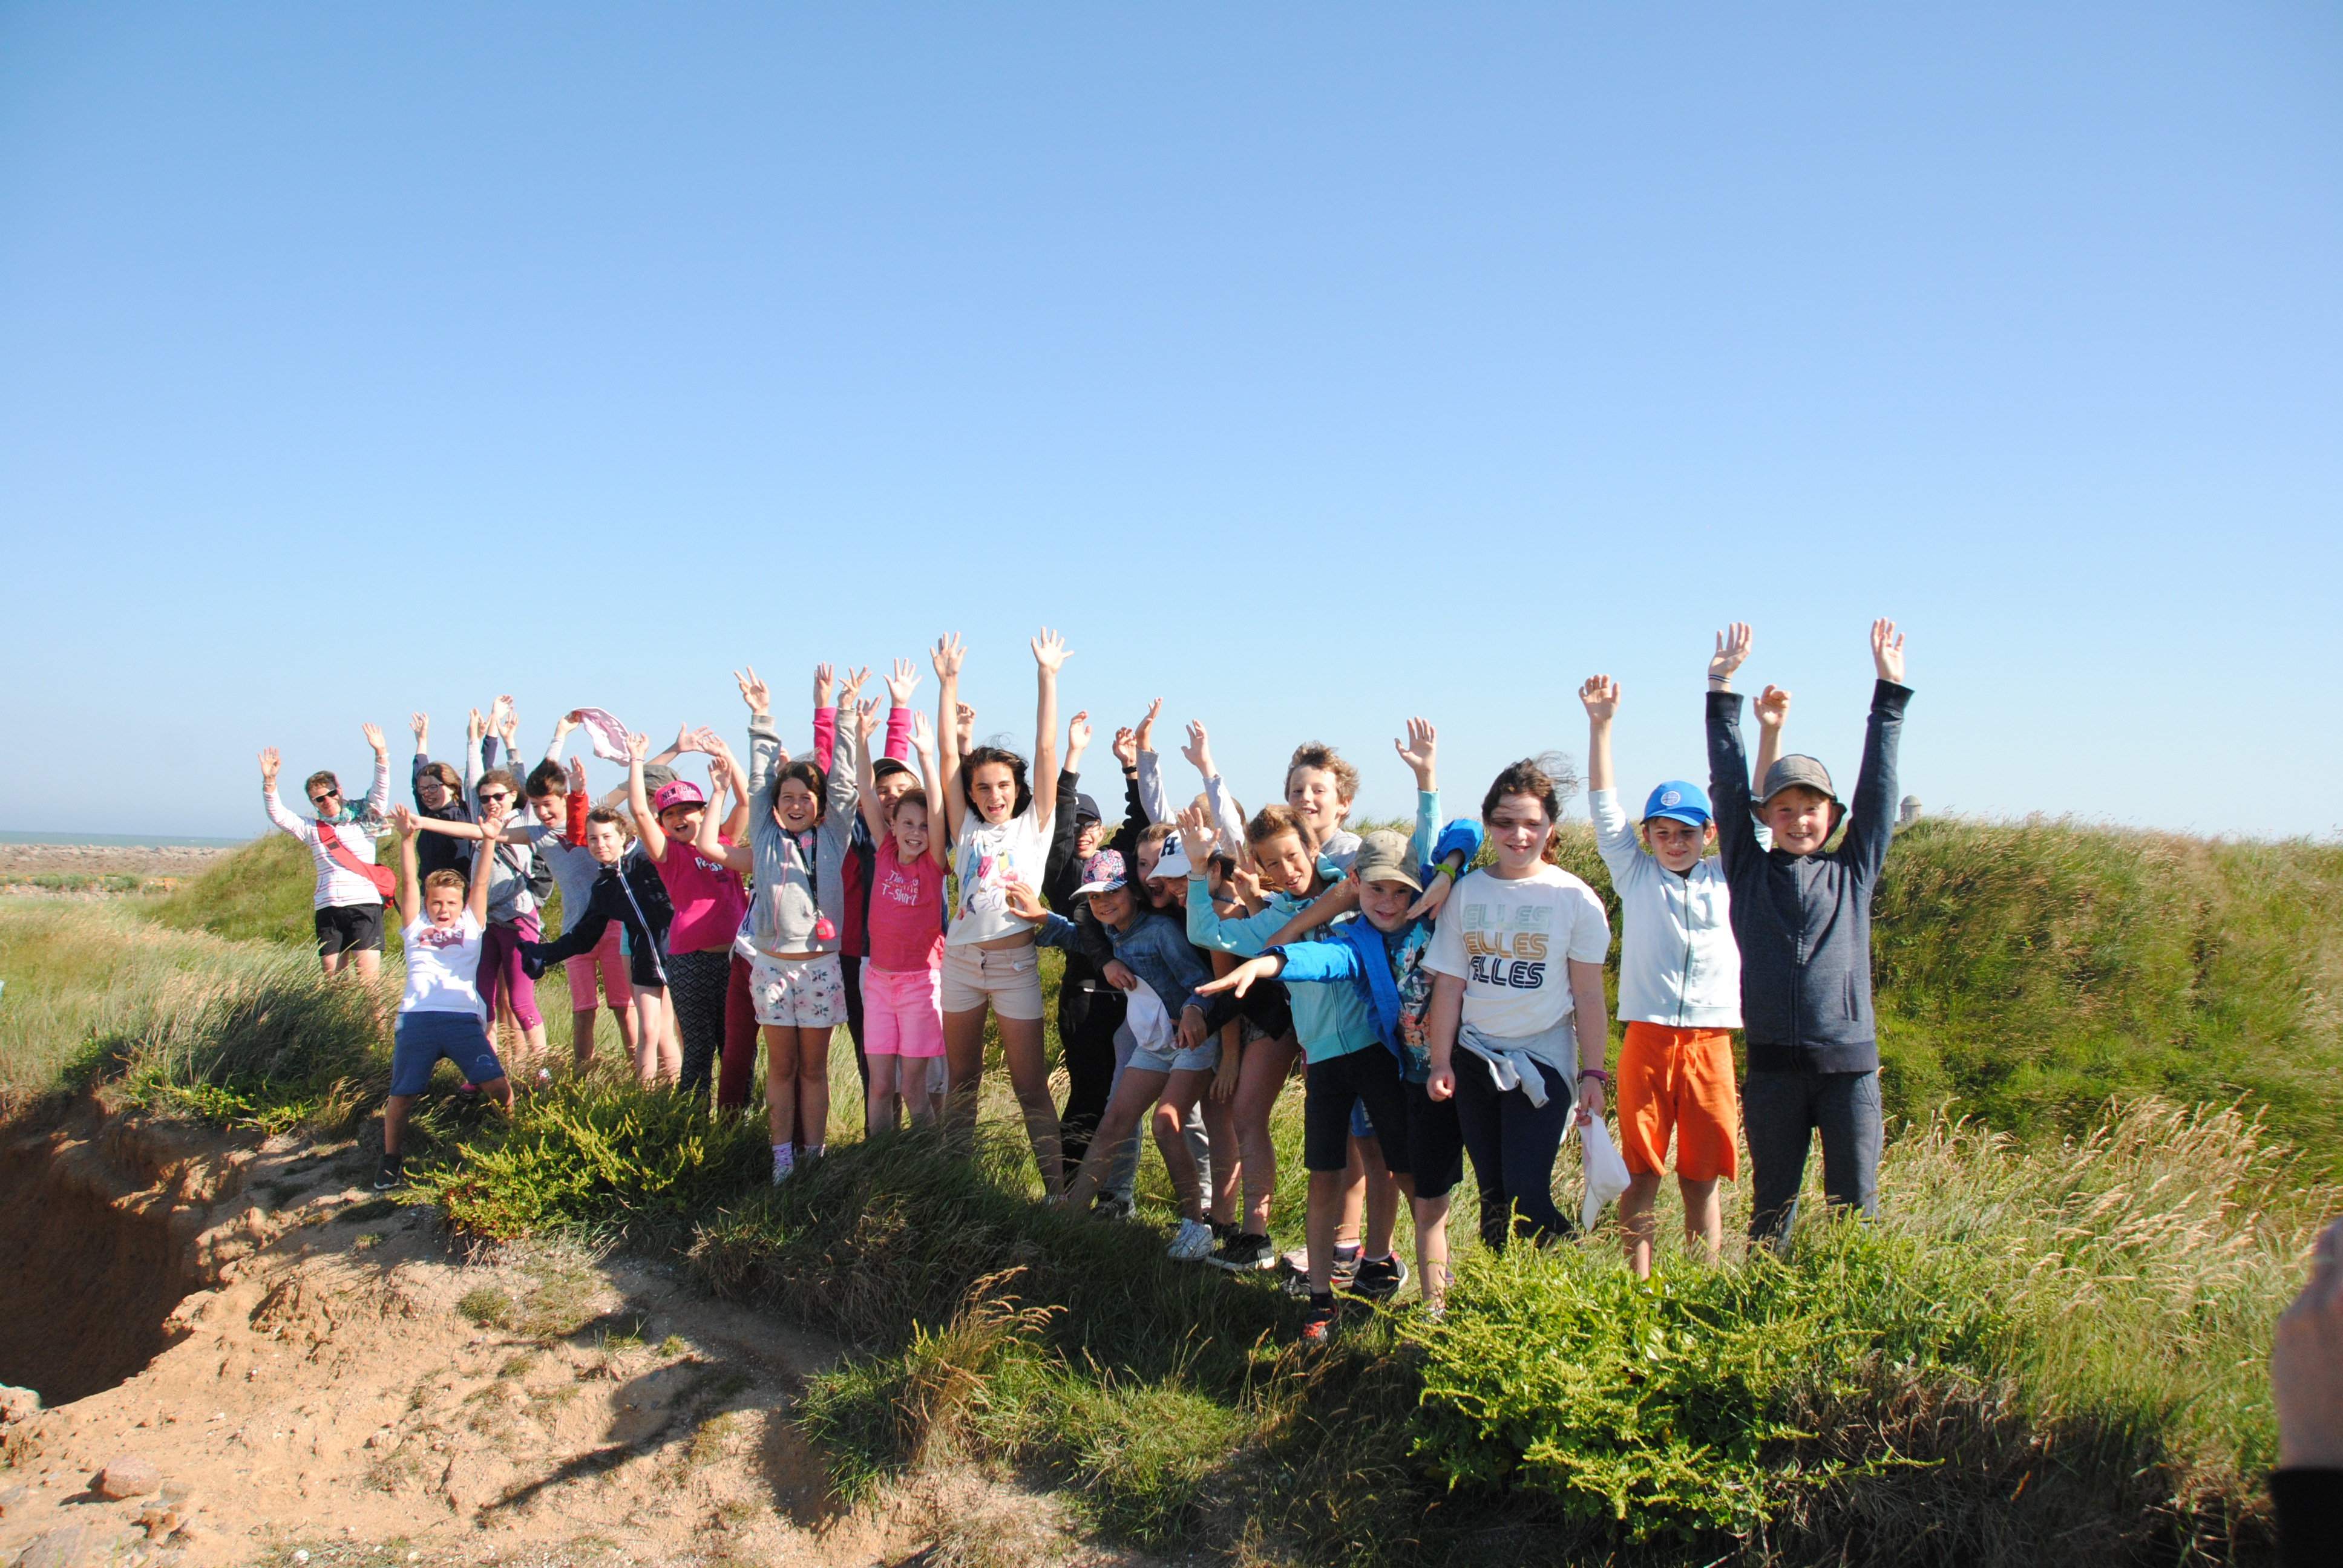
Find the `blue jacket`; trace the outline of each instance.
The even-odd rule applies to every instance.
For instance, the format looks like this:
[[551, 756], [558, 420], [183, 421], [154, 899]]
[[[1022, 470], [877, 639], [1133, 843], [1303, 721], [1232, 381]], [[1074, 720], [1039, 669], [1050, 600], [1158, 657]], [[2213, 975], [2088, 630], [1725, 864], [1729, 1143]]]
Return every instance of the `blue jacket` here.
[[[1209, 960], [1188, 941], [1181, 923], [1164, 912], [1141, 911], [1128, 930], [1119, 930], [1099, 922], [1112, 944], [1115, 957], [1149, 985], [1175, 1022], [1185, 1006], [1207, 1010], [1207, 1002], [1196, 995], [1196, 988], [1213, 978]], [[1037, 943], [1080, 953], [1078, 930], [1071, 920], [1049, 912], [1036, 932]]]

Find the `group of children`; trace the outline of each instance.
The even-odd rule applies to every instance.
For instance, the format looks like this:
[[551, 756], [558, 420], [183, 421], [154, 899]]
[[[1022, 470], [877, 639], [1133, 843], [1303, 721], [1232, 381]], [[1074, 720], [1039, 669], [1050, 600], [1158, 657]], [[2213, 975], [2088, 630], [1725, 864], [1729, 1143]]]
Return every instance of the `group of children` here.
[[[687, 729], [659, 756], [593, 709], [570, 713], [525, 780], [494, 762], [518, 729], [508, 699], [472, 719], [462, 779], [427, 757], [427, 721], [416, 716], [415, 807], [397, 811], [406, 972], [378, 1188], [397, 1186], [406, 1108], [444, 1055], [478, 1092], [509, 1105], [511, 1088], [488, 1032], [500, 1013], [531, 1063], [544, 1039], [528, 980], [567, 965], [578, 1066], [590, 1065], [598, 1000], [616, 1014], [640, 1075], [745, 1107], [760, 1037], [775, 1183], [823, 1148], [832, 1030], [852, 1032], [868, 1131], [938, 1117], [955, 1131], [973, 1124], [990, 1014], [1049, 1202], [1127, 1215], [1142, 1122], [1152, 1128], [1182, 1214], [1170, 1254], [1237, 1271], [1272, 1268], [1271, 1111], [1299, 1062], [1303, 1081], [1305, 1338], [1327, 1333], [1338, 1288], [1387, 1301], [1410, 1276], [1391, 1246], [1400, 1198], [1410, 1201], [1423, 1304], [1437, 1313], [1446, 1291], [1448, 1198], [1472, 1160], [1486, 1245], [1574, 1234], [1551, 1190], [1561, 1139], [1614, 1108], [1630, 1182], [1620, 1212], [1630, 1263], [1649, 1273], [1654, 1200], [1673, 1141], [1688, 1241], [1715, 1257], [1723, 1247], [1717, 1183], [1737, 1178], [1737, 1131], [1751, 1150], [1754, 1240], [1785, 1241], [1815, 1130], [1831, 1203], [1870, 1213], [1881, 1133], [1868, 964], [1868, 905], [1894, 826], [1895, 760], [1904, 704], [1902, 640], [1885, 620], [1871, 631], [1877, 685], [1851, 811], [1815, 758], [1777, 755], [1789, 693], [1765, 689], [1754, 774], [1731, 682], [1752, 646], [1747, 626], [1720, 632], [1708, 670], [1709, 784], [1662, 782], [1631, 823], [1612, 770], [1615, 681], [1587, 679], [1589, 809], [1623, 918], [1618, 996], [1625, 1040], [1612, 1068], [1604, 973], [1613, 935], [1603, 899], [1554, 859], [1570, 770], [1559, 759], [1521, 760], [1498, 774], [1472, 819], [1443, 820], [1433, 725], [1416, 718], [1393, 748], [1417, 786], [1413, 831], [1349, 829], [1357, 769], [1323, 745], [1296, 749], [1278, 800], [1248, 816], [1216, 770], [1202, 723], [1180, 750], [1200, 776], [1193, 800], [1175, 805], [1151, 739], [1159, 705], [1114, 740], [1127, 808], [1111, 832], [1078, 781], [1090, 720], [1056, 719], [1063, 640], [1046, 629], [1033, 640], [1038, 700], [1032, 756], [973, 743], [956, 636], [935, 647], [936, 719], [910, 709], [918, 670], [896, 662], [883, 739], [866, 671], [816, 672], [813, 756], [789, 758], [754, 670], [735, 675], [749, 713], [748, 767], [714, 731]], [[366, 852], [387, 797], [387, 755], [370, 725], [377, 771], [366, 803], [349, 808], [330, 773], [308, 779], [313, 821], [277, 802], [275, 752], [262, 757], [271, 819], [312, 849], [323, 961], [374, 973], [387, 873]], [[627, 785], [595, 803], [562, 746], [580, 722], [627, 758]], [[1043, 944], [1066, 951], [1059, 1015], [1068, 1104], [1051, 1102], [1038, 952]], [[546, 941], [538, 912], [558, 885], [568, 930]], [[706, 789], [668, 768], [684, 752], [709, 758]], [[1748, 1070], [1736, 1086], [1731, 1032], [1745, 1030]]]

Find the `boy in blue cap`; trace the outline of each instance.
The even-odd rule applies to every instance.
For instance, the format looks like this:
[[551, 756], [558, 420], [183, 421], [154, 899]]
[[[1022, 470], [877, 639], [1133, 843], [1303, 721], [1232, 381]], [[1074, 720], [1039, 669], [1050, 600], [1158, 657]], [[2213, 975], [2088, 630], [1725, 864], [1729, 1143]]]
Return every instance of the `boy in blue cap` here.
[[[1704, 856], [1718, 836], [1706, 793], [1687, 780], [1666, 780], [1651, 791], [1641, 817], [1642, 841], [1621, 805], [1613, 766], [1611, 728], [1620, 699], [1620, 686], [1605, 674], [1586, 679], [1578, 692], [1589, 719], [1588, 805], [1597, 843], [1620, 901], [1622, 934], [1617, 1013], [1625, 1027], [1614, 1088], [1621, 1154], [1631, 1177], [1620, 1201], [1620, 1221], [1628, 1261], [1638, 1278], [1649, 1277], [1654, 1250], [1653, 1211], [1673, 1135], [1687, 1244], [1698, 1242], [1713, 1261], [1721, 1254], [1723, 1231], [1718, 1182], [1736, 1179], [1739, 1112], [1731, 1032], [1741, 1026], [1741, 960], [1730, 918], [1731, 896], [1724, 865]], [[1779, 737], [1778, 720], [1764, 728], [1757, 768], [1770, 767]]]

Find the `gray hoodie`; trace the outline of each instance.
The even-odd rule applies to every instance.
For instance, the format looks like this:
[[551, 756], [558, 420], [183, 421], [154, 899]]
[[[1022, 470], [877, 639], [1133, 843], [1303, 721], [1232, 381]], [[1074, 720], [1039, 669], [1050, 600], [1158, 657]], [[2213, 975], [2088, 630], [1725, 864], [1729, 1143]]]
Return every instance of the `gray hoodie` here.
[[1860, 771], [1839, 847], [1799, 857], [1761, 846], [1752, 819], [1748, 764], [1740, 730], [1741, 696], [1715, 690], [1706, 694], [1712, 805], [1719, 831], [1719, 851], [1730, 890], [1730, 920], [1740, 951], [1742, 1006], [1750, 1071], [1871, 1072], [1878, 1067], [1869, 946], [1870, 903], [1896, 825], [1897, 742], [1911, 689], [1882, 679], [1876, 681]]
[[[859, 802], [856, 761], [862, 742], [850, 713], [840, 712], [828, 779], [823, 818], [803, 835], [791, 835], [774, 819], [769, 790], [780, 761], [779, 729], [769, 715], [752, 716], [749, 729], [751, 757], [748, 789], [755, 882], [748, 931], [755, 946], [769, 954], [840, 951], [845, 918], [845, 859]], [[817, 921], [825, 916], [830, 924], [828, 937], [816, 936]], [[811, 840], [810, 863], [799, 839]]]

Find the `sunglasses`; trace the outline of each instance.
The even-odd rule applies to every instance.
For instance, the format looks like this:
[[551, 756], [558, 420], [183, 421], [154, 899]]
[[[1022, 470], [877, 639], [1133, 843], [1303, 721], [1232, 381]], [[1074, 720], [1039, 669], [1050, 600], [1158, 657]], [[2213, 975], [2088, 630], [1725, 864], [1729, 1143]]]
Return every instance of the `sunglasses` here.
[[480, 793], [479, 799], [483, 805], [508, 803], [514, 798], [509, 792], [497, 791]]
[[313, 805], [322, 805], [326, 802], [341, 799], [339, 791], [329, 789], [310, 797]]

